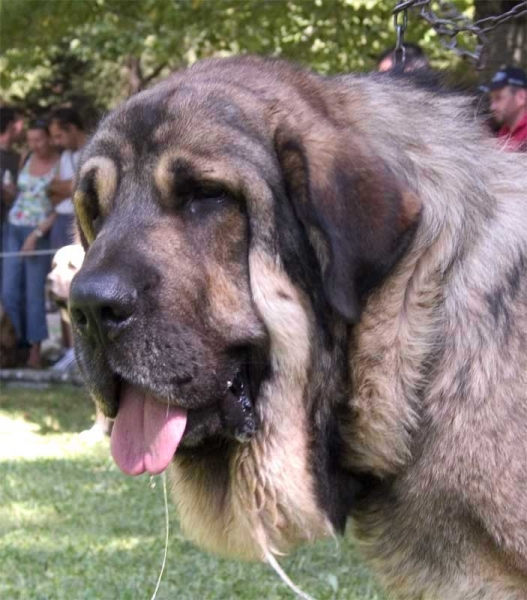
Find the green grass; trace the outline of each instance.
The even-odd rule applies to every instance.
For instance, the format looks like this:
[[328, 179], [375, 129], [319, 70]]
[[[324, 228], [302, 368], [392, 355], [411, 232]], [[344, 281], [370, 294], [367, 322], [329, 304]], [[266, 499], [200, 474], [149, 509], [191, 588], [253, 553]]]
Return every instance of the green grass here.
[[[150, 481], [149, 477], [130, 478], [121, 474], [110, 459], [107, 440], [90, 445], [77, 434], [92, 425], [92, 405], [80, 390], [64, 387], [44, 389], [2, 389], [0, 400], [0, 599], [105, 600], [150, 599], [161, 567], [164, 547], [164, 509], [161, 479]], [[163, 599], [293, 599], [293, 595], [266, 565], [238, 563], [210, 556], [192, 546], [179, 532], [174, 509], [170, 505], [170, 536], [167, 565], [157, 598]], [[349, 541], [341, 540], [338, 549], [335, 543], [323, 543], [301, 550], [279, 562], [294, 582], [316, 599], [379, 600], [383, 598]]]

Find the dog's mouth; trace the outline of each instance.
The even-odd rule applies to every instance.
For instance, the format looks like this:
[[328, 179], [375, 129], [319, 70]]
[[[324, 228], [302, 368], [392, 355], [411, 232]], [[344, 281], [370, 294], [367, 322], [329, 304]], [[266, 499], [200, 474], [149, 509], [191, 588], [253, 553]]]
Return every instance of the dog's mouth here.
[[230, 439], [238, 443], [247, 443], [257, 431], [258, 421], [254, 403], [258, 391], [251, 380], [248, 367], [241, 366], [233, 378], [226, 382], [226, 392], [219, 401], [206, 407], [197, 409], [188, 409], [166, 402], [136, 385], [122, 381], [118, 386], [118, 409], [111, 435], [111, 449], [113, 458], [120, 469], [127, 475], [139, 475], [144, 473], [157, 474], [162, 473], [168, 467], [177, 451], [194, 452], [209, 439], [214, 438]]

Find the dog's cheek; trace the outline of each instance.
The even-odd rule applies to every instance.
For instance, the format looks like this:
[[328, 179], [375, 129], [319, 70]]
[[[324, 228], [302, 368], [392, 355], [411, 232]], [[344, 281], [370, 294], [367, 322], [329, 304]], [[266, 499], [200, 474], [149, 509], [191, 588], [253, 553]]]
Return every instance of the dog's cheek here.
[[255, 310], [252, 300], [249, 277], [248, 259], [249, 247], [247, 218], [237, 206], [233, 205], [222, 211], [201, 225], [198, 237], [202, 264], [205, 271], [207, 302], [207, 323], [229, 347], [255, 344], [265, 335], [264, 327]]
[[177, 457], [170, 470], [174, 499], [178, 507], [183, 530], [197, 544], [215, 553], [244, 560], [264, 560], [266, 553], [288, 552], [301, 543], [334, 535], [334, 530], [327, 513], [321, 506], [317, 494], [315, 478], [311, 463], [309, 418], [305, 402], [311, 353], [310, 334], [314, 324], [308, 301], [265, 251], [253, 250], [250, 256], [251, 286], [255, 307], [264, 322], [270, 338], [271, 374], [262, 384], [256, 405], [262, 425], [248, 444], [235, 446], [223, 454], [204, 460]]

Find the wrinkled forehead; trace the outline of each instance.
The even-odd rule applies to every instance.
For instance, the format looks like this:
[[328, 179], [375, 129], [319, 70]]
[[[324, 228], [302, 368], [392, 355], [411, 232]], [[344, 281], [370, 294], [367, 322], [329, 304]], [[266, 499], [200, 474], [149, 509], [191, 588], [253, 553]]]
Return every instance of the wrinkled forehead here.
[[105, 216], [124, 198], [128, 207], [132, 197], [136, 203], [146, 190], [154, 190], [154, 196], [163, 206], [164, 200], [168, 203], [178, 185], [195, 182], [215, 182], [223, 184], [235, 192], [241, 190], [248, 175], [256, 170], [263, 178], [272, 166], [272, 144], [262, 116], [262, 106], [242, 90], [227, 91], [217, 84], [211, 85], [201, 82], [199, 86], [182, 84], [175, 87], [163, 84], [132, 98], [104, 120], [84, 151], [79, 171], [76, 200], [77, 209], [97, 204], [97, 212]]
[[258, 106], [237, 94], [233, 95], [219, 86], [202, 85], [182, 84], [174, 87], [162, 85], [134, 97], [106, 118], [93, 138], [83, 158], [84, 163], [94, 156], [105, 156], [111, 159], [123, 170], [151, 167], [164, 155], [179, 152], [200, 157], [217, 156], [218, 154], [247, 156], [247, 151], [256, 144], [265, 143], [265, 132], [260, 118], [255, 118]]

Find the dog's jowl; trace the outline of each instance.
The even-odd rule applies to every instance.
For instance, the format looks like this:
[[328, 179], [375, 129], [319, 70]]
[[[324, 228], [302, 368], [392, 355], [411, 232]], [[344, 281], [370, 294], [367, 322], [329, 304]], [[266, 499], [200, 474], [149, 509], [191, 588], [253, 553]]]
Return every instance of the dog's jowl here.
[[114, 459], [126, 474], [167, 472], [183, 529], [190, 538], [208, 550], [232, 557], [260, 559], [344, 530], [347, 521], [380, 578], [395, 597], [452, 600], [525, 600], [527, 593], [527, 174], [522, 156], [502, 153], [474, 119], [469, 98], [429, 91], [386, 75], [322, 77], [281, 61], [242, 57], [202, 62], [131, 98], [104, 120], [83, 153], [74, 202], [87, 257], [72, 286], [70, 306], [79, 363], [93, 398], [114, 424], [111, 443]]

